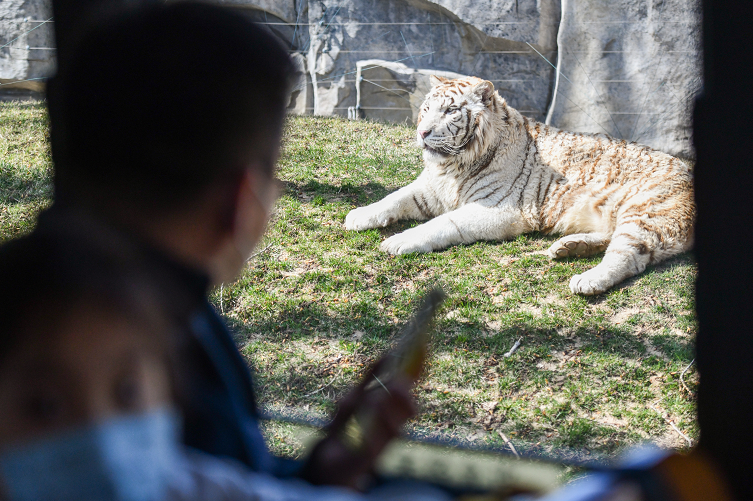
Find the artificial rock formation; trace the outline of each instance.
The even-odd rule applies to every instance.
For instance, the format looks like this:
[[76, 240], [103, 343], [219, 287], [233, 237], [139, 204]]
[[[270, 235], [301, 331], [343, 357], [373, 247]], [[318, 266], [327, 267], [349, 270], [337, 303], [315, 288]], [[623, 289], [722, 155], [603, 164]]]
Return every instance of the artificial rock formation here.
[[[309, 41], [305, 50], [314, 93], [314, 114], [346, 114], [348, 108], [356, 105], [356, 88], [359, 83], [354, 77], [360, 60], [380, 59], [400, 63], [416, 70], [448, 71], [466, 75], [480, 75], [492, 81], [514, 106], [539, 119], [544, 119], [553, 81], [553, 69], [528, 44], [534, 45], [539, 51], [552, 57], [556, 54], [553, 34], [556, 30], [548, 16], [543, 23], [536, 3], [547, 5], [555, 0], [524, 0], [504, 2], [487, 2], [497, 6], [477, 9], [478, 20], [474, 23], [468, 18], [476, 8], [471, 1], [384, 0], [380, 1], [354, 0], [348, 2], [326, 0], [309, 3]], [[517, 39], [503, 37], [513, 32], [525, 34]], [[547, 47], [539, 46], [541, 39], [552, 44]], [[450, 8], [456, 8], [466, 19], [453, 12]], [[379, 86], [372, 84], [374, 92], [381, 92]]]
[[[568, 130], [606, 133], [615, 137], [636, 141], [685, 158], [693, 155], [690, 133], [692, 102], [701, 85], [699, 33], [699, 3], [695, 0], [620, 0], [610, 3], [587, 0], [344, 0], [292, 1], [284, 8], [278, 7], [276, 12], [295, 12], [296, 19], [279, 19], [276, 26], [270, 20], [271, 10], [267, 9], [264, 21], [306, 61], [306, 100], [298, 98], [294, 109], [298, 112], [400, 121], [415, 120], [415, 109], [423, 97], [425, 76], [433, 72], [478, 76], [492, 81], [502, 96], [525, 115]], [[246, 4], [264, 8], [261, 1], [248, 0]], [[287, 22], [286, 33], [279, 27]]]
[[562, 17], [558, 37], [558, 54], [555, 90], [546, 122], [561, 128], [586, 132], [602, 133], [648, 145], [665, 152], [684, 157], [692, 157], [691, 134], [691, 118], [693, 99], [701, 87], [700, 34], [700, 4], [689, 0], [664, 0], [656, 1], [618, 0], [606, 3], [596, 0], [562, 0]]
[[395, 122], [402, 122], [409, 121], [416, 124], [420, 107], [426, 95], [431, 90], [430, 75], [437, 75], [449, 78], [459, 78], [466, 76], [452, 72], [421, 69], [415, 69], [401, 63], [375, 59], [371, 60], [358, 61], [355, 81], [356, 89], [356, 105], [349, 113], [349, 118], [357, 118], [364, 116], [374, 119]]
[[54, 34], [51, 19], [51, 5], [50, 1], [8, 0], [1, 0], [0, 5], [0, 63], [0, 89], [13, 87], [39, 91], [43, 89], [43, 79], [54, 71]]
[[[690, 120], [693, 99], [700, 87], [699, 0], [617, 0], [611, 3], [592, 0], [214, 0], [219, 4], [240, 10], [275, 33], [292, 53], [301, 75], [291, 97], [290, 112], [302, 114], [337, 115], [394, 121], [415, 120], [415, 109], [422, 100], [429, 74], [472, 75], [490, 80], [508, 103], [530, 117], [571, 131], [605, 132], [619, 138], [638, 141], [669, 153], [691, 157]], [[54, 68], [51, 25], [28, 31], [50, 16], [50, 0], [4, 0], [0, 4], [0, 45], [10, 44], [0, 50], [0, 81], [17, 81], [49, 75]]]

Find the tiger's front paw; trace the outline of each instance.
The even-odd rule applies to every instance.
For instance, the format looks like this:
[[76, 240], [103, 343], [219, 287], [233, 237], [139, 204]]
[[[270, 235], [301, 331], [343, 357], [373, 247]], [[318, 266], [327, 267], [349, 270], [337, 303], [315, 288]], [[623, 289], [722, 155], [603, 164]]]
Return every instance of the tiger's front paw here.
[[569, 284], [571, 291], [576, 294], [587, 295], [593, 295], [600, 294], [608, 290], [613, 285], [612, 281], [607, 279], [600, 273], [591, 273], [595, 270], [592, 269], [582, 274], [574, 275]]
[[395, 255], [413, 253], [427, 253], [433, 251], [433, 245], [421, 235], [412, 229], [392, 236], [387, 239], [380, 245], [380, 249], [385, 252]]
[[396, 218], [389, 215], [383, 211], [378, 210], [371, 206], [366, 206], [354, 209], [347, 214], [345, 221], [345, 228], [348, 230], [353, 230], [357, 231], [381, 227], [385, 227], [395, 222]]

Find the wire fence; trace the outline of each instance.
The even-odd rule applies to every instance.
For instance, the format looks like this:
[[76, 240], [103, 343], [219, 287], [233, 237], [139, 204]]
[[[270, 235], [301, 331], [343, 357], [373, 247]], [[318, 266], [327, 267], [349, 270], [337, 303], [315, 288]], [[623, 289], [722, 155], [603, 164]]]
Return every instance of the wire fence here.
[[[610, 46], [563, 46], [551, 51], [532, 40], [503, 48], [489, 47], [495, 29], [516, 27], [542, 30], [546, 23], [528, 20], [465, 23], [479, 30], [480, 36], [470, 56], [478, 61], [485, 57], [514, 56], [526, 61], [518, 66], [531, 65], [534, 58], [550, 68], [550, 76], [538, 69], [521, 78], [519, 69], [512, 66], [508, 74], [494, 74], [482, 65], [477, 73], [449, 65], [437, 61], [437, 55], [453, 50], [436, 43], [429, 32], [433, 28], [464, 27], [460, 20], [431, 20], [404, 22], [358, 19], [358, 12], [349, 11], [347, 20], [340, 19], [341, 6], [326, 5], [316, 21], [290, 23], [266, 17], [257, 21], [274, 30], [289, 28], [295, 34], [290, 40], [291, 52], [307, 58], [308, 86], [315, 102], [322, 87], [327, 93], [337, 86], [355, 86], [357, 95], [379, 94], [390, 98], [381, 106], [354, 101], [353, 93], [343, 92], [328, 109], [310, 102], [301, 111], [327, 114], [348, 112], [349, 117], [380, 117], [366, 111], [381, 110], [411, 112], [414, 118], [419, 104], [411, 95], [411, 85], [395, 85], [397, 80], [369, 74], [364, 67], [359, 74], [357, 67], [358, 59], [379, 58], [382, 62], [367, 69], [385, 68], [398, 62], [413, 69], [439, 69], [483, 77], [493, 82], [513, 106], [537, 119], [550, 121], [555, 103], [559, 97], [560, 114], [577, 115], [578, 128], [590, 132], [600, 132], [629, 140], [648, 141], [662, 135], [662, 126], [672, 135], [683, 127], [689, 133], [692, 100], [700, 88], [700, 66], [695, 64], [693, 75], [683, 75], [679, 85], [668, 85], [674, 75], [666, 75], [667, 61], [690, 67], [701, 57], [698, 43], [663, 39], [667, 28], [687, 30], [690, 40], [699, 23], [697, 16], [684, 19], [667, 18], [664, 11], [667, 2], [655, 2], [653, 19], [621, 20], [569, 20], [569, 24], [587, 35], [590, 30], [618, 29], [622, 32], [644, 32], [653, 43]], [[626, 74], [618, 67], [610, 74], [593, 70], [594, 60], [610, 58], [641, 62], [642, 70]], [[352, 43], [330, 43], [338, 34], [353, 28], [369, 29], [363, 33], [374, 34], [361, 47], [354, 47]], [[316, 66], [325, 57], [348, 61], [322, 70]], [[530, 88], [538, 86], [539, 95], [534, 99], [521, 99]], [[679, 139], [689, 148], [689, 137]], [[629, 94], [629, 98], [618, 98], [621, 92]]]

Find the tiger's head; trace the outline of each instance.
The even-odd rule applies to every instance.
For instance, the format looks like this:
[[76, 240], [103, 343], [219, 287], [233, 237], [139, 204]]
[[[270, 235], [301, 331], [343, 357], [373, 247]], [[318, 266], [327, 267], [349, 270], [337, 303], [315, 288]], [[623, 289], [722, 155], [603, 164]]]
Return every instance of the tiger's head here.
[[432, 75], [429, 80], [433, 86], [420, 108], [417, 127], [417, 143], [424, 151], [424, 157], [436, 160], [459, 155], [483, 136], [498, 107], [497, 99], [504, 103], [496, 93], [491, 82], [475, 77], [467, 77], [454, 80]]

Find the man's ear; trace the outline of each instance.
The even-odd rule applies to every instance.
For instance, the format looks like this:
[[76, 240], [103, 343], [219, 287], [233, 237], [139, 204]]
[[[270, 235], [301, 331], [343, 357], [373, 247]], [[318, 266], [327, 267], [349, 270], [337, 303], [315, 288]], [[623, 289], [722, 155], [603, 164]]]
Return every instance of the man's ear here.
[[430, 83], [432, 87], [438, 86], [438, 85], [446, 83], [450, 81], [448, 78], [437, 75], [432, 74], [429, 78], [430, 78]]
[[238, 226], [247, 214], [255, 208], [253, 178], [248, 172], [242, 171], [232, 174], [229, 179], [224, 182], [219, 182], [212, 196], [213, 203], [216, 208], [216, 226], [219, 231], [232, 235], [238, 230]]
[[488, 106], [493, 98], [494, 92], [495, 92], [493, 83], [487, 80], [475, 85], [472, 90], [472, 93], [480, 97], [482, 103], [486, 106]]
[[235, 179], [233, 191], [234, 198], [233, 203], [233, 230], [237, 231], [249, 217], [253, 217], [258, 210], [262, 207], [256, 195], [256, 188], [257, 179], [250, 170], [246, 169], [238, 173]]
[[[263, 231], [264, 217], [259, 215], [263, 211], [255, 197], [253, 180], [249, 173], [238, 171], [225, 180], [217, 182], [208, 201], [214, 209], [213, 217], [208, 223], [212, 225], [214, 244], [211, 255], [208, 259], [207, 270], [214, 285], [234, 279], [238, 274], [256, 242], [256, 235]], [[255, 226], [261, 225], [261, 230], [255, 230]]]

